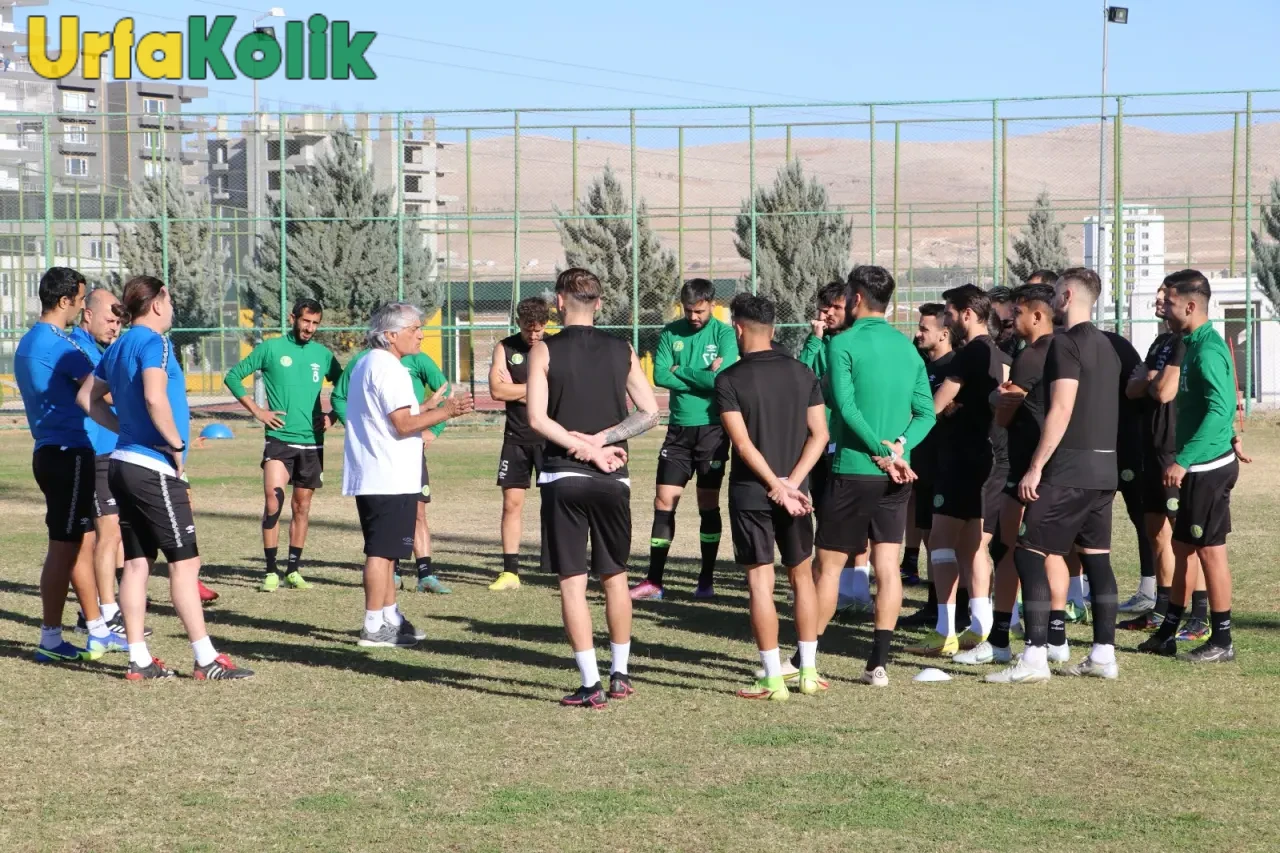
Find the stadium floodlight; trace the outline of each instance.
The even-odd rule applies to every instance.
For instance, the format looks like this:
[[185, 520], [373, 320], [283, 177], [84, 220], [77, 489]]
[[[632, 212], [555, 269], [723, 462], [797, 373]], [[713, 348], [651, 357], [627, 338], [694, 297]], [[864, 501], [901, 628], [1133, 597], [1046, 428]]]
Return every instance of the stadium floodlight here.
[[1107, 12], [1107, 18], [1110, 23], [1123, 24], [1127, 24], [1128, 12], [1130, 11], [1125, 7], [1108, 7]]

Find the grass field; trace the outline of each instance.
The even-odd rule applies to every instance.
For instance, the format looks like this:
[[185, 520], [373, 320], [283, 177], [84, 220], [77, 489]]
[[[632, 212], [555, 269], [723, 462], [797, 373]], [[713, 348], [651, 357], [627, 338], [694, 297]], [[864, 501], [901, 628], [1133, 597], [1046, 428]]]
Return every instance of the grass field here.
[[[964, 673], [945, 685], [910, 681], [924, 662], [897, 652], [911, 636], [898, 636], [886, 691], [855, 684], [869, 645], [869, 625], [832, 626], [819, 659], [833, 689], [781, 705], [743, 702], [732, 695], [758, 664], [745, 613], [746, 598], [725, 542], [717, 603], [693, 603], [697, 516], [691, 505], [680, 511], [669, 600], [637, 606], [632, 666], [639, 694], [600, 713], [561, 709], [554, 700], [577, 685], [552, 579], [528, 571], [522, 591], [497, 595], [484, 589], [498, 569], [497, 433], [453, 429], [432, 448], [435, 560], [455, 594], [445, 598], [403, 594], [402, 609], [430, 635], [416, 650], [364, 650], [354, 645], [363, 609], [358, 570], [361, 542], [353, 503], [339, 495], [340, 436], [331, 437], [329, 486], [317, 494], [306, 560], [312, 591], [259, 594], [259, 435], [241, 424], [237, 439], [196, 450], [189, 465], [206, 581], [223, 595], [207, 612], [215, 643], [259, 674], [244, 684], [125, 683], [123, 653], [70, 669], [31, 661], [39, 626], [38, 569], [44, 552], [43, 505], [30, 473], [30, 438], [23, 431], [0, 432], [0, 757], [0, 851], [742, 850], [1007, 851], [1231, 851], [1280, 849], [1280, 572], [1276, 567], [1280, 433], [1275, 422], [1258, 419], [1249, 424], [1248, 445], [1255, 458], [1235, 492], [1236, 664], [1202, 668], [1130, 654], [1141, 637], [1121, 635], [1121, 681], [1055, 681], [1005, 689]], [[152, 581], [151, 650], [188, 675], [191, 651], [168, 601], [167, 582]], [[657, 436], [633, 446], [635, 568], [644, 567]], [[1126, 597], [1137, 580], [1132, 529], [1117, 520], [1116, 565]], [[536, 551], [536, 497], [526, 507], [526, 566]], [[600, 600], [593, 596], [603, 667], [608, 660]], [[1072, 644], [1083, 649], [1089, 629], [1071, 628]]]

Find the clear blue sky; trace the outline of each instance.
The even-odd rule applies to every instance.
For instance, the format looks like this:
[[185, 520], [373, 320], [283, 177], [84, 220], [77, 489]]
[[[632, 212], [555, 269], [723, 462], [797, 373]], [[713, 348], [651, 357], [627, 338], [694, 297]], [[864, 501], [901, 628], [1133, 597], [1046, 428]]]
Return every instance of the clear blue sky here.
[[[778, 102], [805, 100], [857, 101], [1096, 93], [1099, 87], [1101, 4], [1082, 0], [837, 0], [783, 3], [745, 0], [732, 4], [694, 0], [647, 0], [643, 3], [563, 2], [376, 0], [360, 3], [331, 0], [262, 0], [261, 7], [280, 2], [292, 20], [317, 13], [350, 20], [353, 29], [379, 32], [369, 54], [378, 81], [287, 81], [282, 76], [260, 83], [261, 96], [273, 107], [363, 110]], [[1277, 85], [1274, 38], [1280, 30], [1280, 2], [1274, 0], [1129, 0], [1131, 23], [1111, 28], [1110, 90], [1123, 92], [1254, 88]], [[137, 31], [184, 29], [188, 14], [237, 14], [237, 33], [247, 32], [255, 0], [51, 0], [49, 7], [17, 11], [81, 15], [82, 26], [107, 29], [121, 16], [134, 16]], [[250, 81], [206, 81], [211, 91], [206, 110], [249, 110]]]

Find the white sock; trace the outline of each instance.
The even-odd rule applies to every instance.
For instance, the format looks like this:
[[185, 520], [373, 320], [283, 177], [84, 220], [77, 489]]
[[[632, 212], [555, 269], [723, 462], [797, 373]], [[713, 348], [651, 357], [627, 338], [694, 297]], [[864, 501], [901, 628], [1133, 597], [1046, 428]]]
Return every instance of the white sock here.
[[364, 630], [370, 634], [375, 633], [383, 627], [384, 623], [383, 612], [381, 608], [376, 610], [366, 610], [364, 622]]
[[1138, 592], [1153, 599], [1157, 596], [1157, 583], [1156, 579], [1153, 575], [1152, 577], [1141, 577]]
[[971, 620], [970, 630], [979, 637], [986, 637], [990, 632], [994, 623], [993, 607], [991, 598], [983, 597], [981, 598], [971, 598], [969, 605]]
[[203, 638], [191, 643], [197, 666], [205, 666], [211, 663], [217, 658], [218, 654], [215, 649], [210, 638], [207, 635]]
[[130, 662], [140, 667], [145, 667], [150, 665], [153, 659], [149, 652], [147, 645], [145, 641], [135, 643], [129, 643], [129, 656]]
[[938, 617], [935, 630], [939, 634], [945, 636], [949, 636], [955, 633], [954, 628], [955, 602], [947, 603], [939, 602], [937, 607], [938, 613]]
[[1116, 659], [1114, 645], [1110, 644], [1100, 644], [1094, 643], [1089, 656], [1094, 663], [1099, 664], [1107, 664], [1114, 663]]
[[63, 631], [61, 626], [53, 627], [43, 626], [42, 624], [40, 645], [45, 648], [51, 649], [58, 647], [63, 641]]
[[399, 627], [403, 620], [401, 615], [398, 610], [398, 605], [393, 605], [382, 607], [382, 618], [384, 623], [393, 627]]
[[1069, 582], [1068, 597], [1068, 601], [1073, 603], [1080, 607], [1084, 607], [1085, 599], [1084, 587], [1083, 583], [1084, 579], [1082, 575], [1070, 577]]
[[592, 647], [586, 650], [574, 653], [575, 660], [580, 672], [583, 687], [592, 687], [600, 682], [595, 649]]
[[108, 637], [110, 632], [106, 626], [106, 619], [100, 616], [98, 619], [86, 622], [89, 636], [100, 639]]
[[1010, 630], [1016, 628], [1021, 622], [1021, 602], [1015, 604], [1011, 615]]
[[759, 651], [760, 658], [764, 669], [766, 678], [781, 678], [781, 669], [780, 650], [776, 648], [769, 650], [765, 650]]
[[1048, 647], [1027, 645], [1022, 655], [1022, 660], [1025, 665], [1032, 668], [1040, 670], [1047, 669], [1048, 664], [1047, 657]]
[[631, 646], [630, 641], [623, 643], [610, 643], [611, 655], [611, 672], [624, 675], [628, 675], [629, 654]]
[[[119, 607], [117, 603], [112, 603], [110, 604], [101, 604], [100, 606], [101, 614], [103, 619], [109, 621], [119, 613]], [[1152, 588], [1154, 591], [1154, 586]]]
[[818, 641], [799, 641], [798, 646], [800, 661], [800, 669], [812, 669], [816, 668], [816, 656]]
[[869, 602], [871, 598], [870, 591], [870, 571], [871, 567], [868, 565], [854, 566], [852, 570], [851, 591], [851, 596], [860, 601]]

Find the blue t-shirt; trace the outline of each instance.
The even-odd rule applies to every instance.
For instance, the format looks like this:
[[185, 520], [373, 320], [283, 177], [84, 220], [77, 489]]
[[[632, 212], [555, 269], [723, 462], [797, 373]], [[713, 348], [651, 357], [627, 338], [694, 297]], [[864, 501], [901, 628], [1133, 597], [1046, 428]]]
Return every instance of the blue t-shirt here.
[[[90, 417], [86, 416], [84, 422], [86, 431], [90, 438], [95, 455], [99, 456], [111, 453], [115, 449], [117, 442], [117, 435], [100, 425]], [[103, 350], [93, 336], [81, 327], [77, 325], [70, 334], [71, 339], [88, 355], [94, 367], [101, 361]]]
[[86, 351], [63, 330], [45, 322], [39, 322], [22, 336], [16, 352], [14, 367], [15, 377], [23, 402], [29, 427], [35, 440], [36, 449], [50, 445], [81, 448], [92, 447], [91, 438], [85, 427], [85, 413], [75, 401], [80, 384], [93, 369], [93, 361]]
[[167, 373], [167, 395], [176, 427], [183, 444], [189, 443], [190, 417], [184, 376], [169, 338], [142, 326], [134, 326], [104, 352], [94, 374], [109, 384], [120, 427], [115, 457], [132, 455], [137, 463], [146, 464], [144, 457], [154, 463], [147, 466], [167, 471], [172, 465], [171, 456], [158, 449], [168, 445], [151, 420], [146, 404], [142, 374], [145, 369], [160, 368]]

